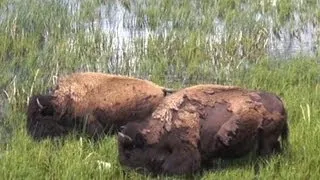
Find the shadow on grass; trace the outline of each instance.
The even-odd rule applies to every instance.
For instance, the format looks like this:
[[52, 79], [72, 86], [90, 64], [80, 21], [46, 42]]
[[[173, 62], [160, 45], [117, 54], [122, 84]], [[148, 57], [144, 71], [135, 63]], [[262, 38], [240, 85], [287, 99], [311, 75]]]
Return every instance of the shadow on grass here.
[[266, 156], [258, 156], [254, 153], [251, 153], [245, 156], [240, 158], [228, 159], [224, 159], [218, 158], [213, 160], [212, 165], [204, 168], [199, 172], [198, 176], [203, 176], [209, 173], [216, 173], [221, 172], [227, 170], [244, 169], [248, 170], [249, 169], [252, 171], [253, 179], [259, 179], [262, 170], [269, 165], [270, 162], [275, 158], [274, 170], [275, 172], [273, 173], [279, 173], [282, 165], [280, 158], [291, 159], [292, 157], [292, 153], [289, 145], [282, 150], [282, 152], [276, 153]]
[[[217, 158], [212, 160], [212, 164], [209, 166], [202, 166], [202, 169], [198, 172], [194, 174], [188, 175], [157, 175], [143, 169], [133, 169], [117, 164], [120, 166], [119, 171], [122, 177], [126, 177], [130, 178], [136, 174], [143, 175], [147, 179], [201, 179], [207, 175], [211, 173], [216, 173], [223, 172], [231, 170], [242, 170], [251, 171], [253, 179], [260, 179], [260, 172], [271, 163], [274, 163], [272, 167], [275, 174], [279, 172], [282, 167], [282, 163], [281, 159], [291, 159], [290, 143], [281, 153], [277, 153], [267, 156], [258, 156], [253, 152], [245, 156], [240, 158], [226, 159]], [[107, 134], [104, 138], [99, 141], [87, 137], [85, 133], [81, 132], [75, 131], [66, 136], [54, 139], [52, 141], [55, 147], [59, 149], [66, 143], [70, 140], [75, 140], [84, 141], [94, 146], [100, 146], [101, 141], [103, 143], [105, 139], [114, 138], [114, 136]], [[81, 144], [83, 142], [78, 142]]]
[[271, 159], [276, 158], [274, 166], [274, 172], [275, 174], [279, 173], [282, 165], [281, 161], [277, 158], [286, 158], [290, 159], [291, 155], [290, 149], [285, 149], [282, 153], [277, 153], [267, 156], [257, 156], [253, 153], [252, 153], [240, 158], [228, 159], [224, 159], [218, 158], [214, 159], [212, 165], [204, 167], [198, 172], [193, 174], [187, 175], [159, 175], [153, 174], [143, 169], [131, 169], [127, 167], [121, 167], [123, 174], [138, 173], [138, 174], [146, 176], [147, 179], [151, 178], [152, 179], [188, 179], [186, 180], [201, 179], [211, 173], [217, 173], [222, 172], [228, 170], [237, 170], [235, 169], [244, 170], [248, 170], [248, 169], [252, 171], [252, 179], [260, 179], [260, 173], [264, 167], [268, 166], [271, 161]]

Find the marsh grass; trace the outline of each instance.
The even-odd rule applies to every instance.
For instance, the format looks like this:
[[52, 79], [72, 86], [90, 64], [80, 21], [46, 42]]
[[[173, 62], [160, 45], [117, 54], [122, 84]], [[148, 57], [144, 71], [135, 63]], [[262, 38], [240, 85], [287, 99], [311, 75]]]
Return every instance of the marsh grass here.
[[[242, 78], [235, 79], [234, 84], [249, 88], [266, 90], [274, 92], [281, 95], [285, 102], [288, 109], [289, 120], [290, 124], [290, 142], [291, 144], [289, 154], [274, 156], [261, 162], [260, 175], [261, 179], [290, 179], [294, 178], [303, 179], [313, 179], [319, 177], [319, 168], [317, 165], [320, 161], [318, 144], [320, 140], [319, 132], [320, 128], [318, 121], [320, 114], [319, 108], [320, 103], [319, 74], [320, 69], [319, 62], [305, 59], [303, 62], [299, 59], [290, 61], [278, 63], [270, 61], [264, 61], [251, 70], [242, 74]], [[115, 137], [107, 137], [100, 142], [95, 143], [86, 138], [71, 135], [63, 140], [36, 142], [26, 135], [25, 124], [25, 114], [18, 110], [12, 111], [7, 116], [6, 121], [10, 122], [8, 126], [14, 128], [10, 138], [7, 142], [0, 145], [1, 154], [0, 169], [0, 174], [7, 179], [72, 179], [76, 178], [83, 179], [93, 178], [98, 179], [127, 179], [131, 178], [140, 179], [151, 178], [151, 176], [144, 176], [133, 171], [129, 171], [119, 165], [117, 158], [117, 143]], [[216, 178], [220, 179], [247, 178], [253, 178], [254, 161], [248, 157], [237, 160], [223, 162], [214, 169], [206, 172], [202, 175], [198, 175], [194, 178], [209, 179]], [[104, 161], [112, 164], [110, 169], [99, 168], [98, 161]], [[300, 70], [308, 71], [307, 73]]]
[[[136, 24], [131, 33], [145, 28], [157, 33], [146, 36], [130, 39], [131, 45], [123, 41], [124, 47], [113, 48], [118, 39], [114, 35], [105, 33], [101, 26], [96, 26], [97, 22], [103, 15], [96, 9], [103, 5], [108, 8], [118, 1], [82, 0], [80, 4], [71, 0], [38, 1], [2, 0], [0, 4], [0, 75], [0, 177], [4, 179], [159, 179], [182, 179], [191, 177], [153, 177], [136, 173], [120, 166], [117, 157], [117, 143], [115, 137], [107, 137], [96, 144], [89, 139], [72, 134], [63, 140], [35, 142], [27, 135], [25, 127], [26, 121], [25, 111], [27, 106], [28, 99], [32, 94], [49, 92], [59, 76], [76, 71], [95, 71], [128, 75], [149, 79], [166, 87], [179, 88], [201, 83], [213, 83], [239, 85], [246, 88], [270, 91], [274, 92], [282, 97], [287, 107], [290, 124], [290, 150], [284, 154], [261, 160], [259, 179], [318, 179], [320, 175], [320, 150], [318, 146], [320, 142], [320, 64], [319, 57], [300, 57], [276, 60], [268, 55], [268, 44], [270, 40], [270, 33], [278, 33], [283, 25], [294, 20], [292, 10], [301, 15], [301, 28], [307, 21], [318, 25], [319, 15], [319, 1], [296, 2], [288, 1], [246, 1], [240, 0], [212, 1], [208, 0], [200, 1], [123, 1], [119, 3], [137, 15], [136, 19], [129, 23]], [[194, 179], [253, 179], [255, 159], [249, 156], [240, 159], [229, 161], [217, 161], [216, 168], [194, 176]], [[269, 17], [257, 21], [257, 13]], [[319, 45], [319, 31], [316, 36]], [[273, 26], [268, 23], [271, 17]]]

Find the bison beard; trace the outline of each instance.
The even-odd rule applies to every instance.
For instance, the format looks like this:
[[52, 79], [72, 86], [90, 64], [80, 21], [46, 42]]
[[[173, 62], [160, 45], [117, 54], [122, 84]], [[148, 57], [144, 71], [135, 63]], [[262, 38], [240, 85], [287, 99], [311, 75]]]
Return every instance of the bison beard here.
[[287, 132], [286, 112], [282, 102], [277, 96], [266, 92], [256, 92], [230, 86], [206, 85], [198, 85], [181, 90], [167, 97], [145, 121], [128, 123], [118, 135], [119, 160], [122, 165], [156, 174], [188, 174], [196, 172], [202, 167], [209, 166], [215, 158], [234, 158], [244, 156], [254, 149], [255, 143], [259, 144], [257, 152], [261, 155], [266, 155], [280, 151], [280, 146], [279, 137]]
[[30, 98], [27, 115], [27, 129], [29, 134], [36, 139], [42, 139], [48, 137], [53, 137], [62, 136], [74, 129], [78, 131], [84, 131], [91, 137], [96, 139], [109, 132], [113, 133], [121, 126], [125, 124], [129, 121], [133, 121], [137, 119], [143, 119], [150, 114], [165, 96], [173, 91], [159, 86], [149, 81], [123, 76], [112, 75], [100, 73], [86, 72], [88, 73], [75, 73], [60, 79], [53, 92], [48, 95], [35, 95]]

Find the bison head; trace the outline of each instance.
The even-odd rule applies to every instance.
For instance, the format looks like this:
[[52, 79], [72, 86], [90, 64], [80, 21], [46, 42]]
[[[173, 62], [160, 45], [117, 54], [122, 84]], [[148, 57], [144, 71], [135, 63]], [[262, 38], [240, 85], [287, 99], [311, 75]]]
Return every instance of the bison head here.
[[[200, 154], [197, 148], [193, 147], [187, 140], [181, 139], [180, 135], [181, 133], [181, 129], [175, 129], [169, 132], [163, 132], [158, 134], [156, 129], [163, 127], [161, 122], [153, 120], [149, 121], [128, 123], [118, 134], [119, 158], [121, 164], [132, 168], [138, 170], [138, 172], [149, 172], [155, 175], [160, 174], [174, 175], [179, 174], [192, 174], [200, 168]], [[151, 129], [150, 133], [145, 133], [146, 129]]]
[[157, 172], [161, 171], [161, 166], [165, 158], [163, 152], [159, 152], [159, 149], [156, 144], [149, 144], [144, 136], [141, 131], [142, 129], [142, 125], [137, 123], [130, 123], [122, 128], [122, 131], [118, 133], [119, 157], [120, 163], [131, 168], [138, 170], [138, 172]]
[[51, 101], [54, 97], [50, 96], [35, 95], [30, 98], [28, 109], [27, 118], [27, 129], [29, 134], [35, 139], [42, 139], [48, 137], [53, 137], [60, 136], [66, 133], [66, 131], [63, 127], [58, 124], [56, 119], [54, 118], [54, 114], [55, 112], [54, 107]]

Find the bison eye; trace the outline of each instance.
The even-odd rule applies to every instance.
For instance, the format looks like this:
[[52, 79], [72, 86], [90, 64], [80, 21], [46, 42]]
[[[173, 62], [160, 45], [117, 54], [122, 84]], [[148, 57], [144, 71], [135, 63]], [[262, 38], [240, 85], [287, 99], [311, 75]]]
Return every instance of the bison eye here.
[[126, 152], [125, 155], [126, 158], [129, 159], [131, 155], [129, 154], [131, 153]]
[[146, 141], [140, 133], [138, 133], [135, 138], [135, 146], [138, 148], [142, 148], [144, 145]]
[[127, 144], [123, 144], [123, 148], [127, 150], [131, 150], [135, 148], [135, 145], [133, 143], [129, 143]]

